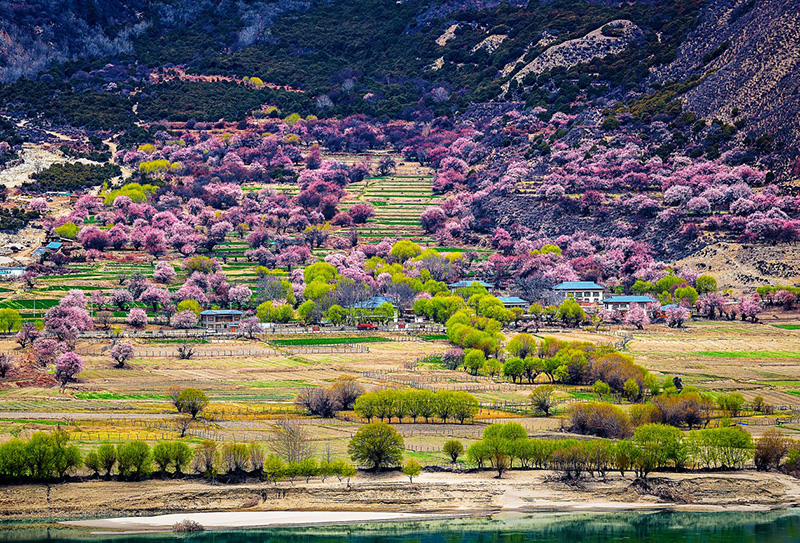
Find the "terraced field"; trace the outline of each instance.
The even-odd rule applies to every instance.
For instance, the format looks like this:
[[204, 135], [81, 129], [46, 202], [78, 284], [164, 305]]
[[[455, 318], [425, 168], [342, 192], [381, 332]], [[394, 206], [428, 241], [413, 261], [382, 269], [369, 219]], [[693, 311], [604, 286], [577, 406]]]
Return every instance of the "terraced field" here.
[[348, 186], [348, 196], [343, 202], [343, 207], [348, 208], [355, 203], [360, 202], [372, 204], [375, 209], [375, 216], [365, 225], [358, 228], [359, 235], [366, 240], [377, 241], [385, 237], [403, 237], [425, 246], [434, 246], [436, 241], [424, 232], [419, 223], [419, 216], [430, 206], [439, 203], [443, 199], [432, 192], [433, 171], [429, 168], [420, 166], [416, 163], [404, 162], [401, 157], [393, 157], [397, 163], [397, 170], [392, 176], [367, 178], [363, 181]]

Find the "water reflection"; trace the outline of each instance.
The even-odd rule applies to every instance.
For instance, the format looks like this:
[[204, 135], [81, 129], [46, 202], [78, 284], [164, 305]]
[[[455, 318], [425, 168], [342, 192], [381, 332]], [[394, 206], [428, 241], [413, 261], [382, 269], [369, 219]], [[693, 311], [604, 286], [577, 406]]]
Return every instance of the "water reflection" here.
[[56, 528], [48, 530], [34, 529], [18, 526], [0, 531], [0, 541], [14, 541], [87, 542], [112, 541], [120, 543], [164, 543], [178, 541], [197, 543], [534, 543], [783, 543], [800, 542], [800, 511], [785, 511], [768, 513], [686, 513], [664, 512], [651, 513], [502, 515], [497, 517], [423, 522], [216, 532], [187, 535], [160, 534], [94, 535]]

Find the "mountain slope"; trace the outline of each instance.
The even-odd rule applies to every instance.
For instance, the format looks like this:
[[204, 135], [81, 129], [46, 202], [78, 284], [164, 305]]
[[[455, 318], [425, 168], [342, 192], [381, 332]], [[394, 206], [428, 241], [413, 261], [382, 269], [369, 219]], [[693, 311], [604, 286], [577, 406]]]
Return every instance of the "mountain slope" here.
[[718, 0], [709, 3], [702, 13], [700, 23], [679, 48], [676, 60], [657, 74], [660, 80], [683, 80], [697, 73], [710, 72], [703, 82], [687, 92], [684, 98], [685, 108], [704, 118], [718, 118], [730, 123], [740, 119], [746, 119], [746, 131], [752, 137], [767, 135], [782, 146], [779, 166], [792, 165], [800, 142], [800, 11], [795, 0]]

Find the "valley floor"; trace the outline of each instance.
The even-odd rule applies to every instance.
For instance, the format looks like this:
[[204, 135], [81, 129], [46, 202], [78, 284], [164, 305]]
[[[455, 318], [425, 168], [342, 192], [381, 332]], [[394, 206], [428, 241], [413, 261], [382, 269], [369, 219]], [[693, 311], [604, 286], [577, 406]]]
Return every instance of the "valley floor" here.
[[[6, 486], [0, 490], [0, 510], [4, 521], [35, 519], [45, 522], [74, 519], [224, 511], [285, 511], [419, 513], [462, 516], [481, 515], [499, 512], [566, 511], [604, 511], [670, 509], [691, 511], [740, 510], [766, 510], [800, 506], [800, 480], [781, 474], [750, 471], [701, 473], [652, 474], [645, 486], [631, 475], [609, 474], [607, 480], [587, 478], [575, 485], [565, 484], [546, 471], [511, 471], [498, 480], [493, 471], [472, 473], [424, 473], [412, 483], [398, 473], [356, 476], [349, 485], [332, 478], [323, 482], [283, 482], [276, 485], [259, 482], [232, 485], [191, 480], [127, 482], [89, 480], [52, 485]], [[129, 529], [149, 527], [138, 522], [129, 526], [122, 522], [98, 521], [81, 524], [99, 528]], [[331, 522], [331, 515], [320, 514], [316, 522]]]

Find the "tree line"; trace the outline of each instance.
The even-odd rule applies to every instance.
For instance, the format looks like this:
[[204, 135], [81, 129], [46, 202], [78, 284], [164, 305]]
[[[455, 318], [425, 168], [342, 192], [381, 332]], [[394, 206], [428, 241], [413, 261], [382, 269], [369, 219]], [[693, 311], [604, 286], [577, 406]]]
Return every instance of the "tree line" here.
[[77, 446], [70, 444], [68, 432], [57, 430], [51, 433], [36, 432], [28, 440], [14, 439], [0, 445], [0, 480], [11, 482], [46, 481], [62, 479], [79, 471], [83, 467], [95, 477], [111, 478], [115, 476], [122, 480], [138, 480], [149, 477], [176, 478], [192, 473], [207, 478], [226, 476], [230, 480], [250, 476], [273, 482], [298, 478], [326, 477], [351, 478], [357, 471], [346, 460], [338, 459], [318, 461], [306, 454], [296, 454], [298, 449], [284, 446], [288, 440], [282, 440], [283, 445], [276, 448], [287, 454], [282, 456], [269, 451], [274, 449], [269, 444], [266, 449], [261, 443], [217, 443], [207, 439], [193, 448], [181, 441], [163, 441], [151, 446], [143, 441], [128, 441], [117, 445], [105, 444], [82, 455]]
[[[697, 468], [712, 469], [743, 469], [752, 458], [757, 449], [749, 433], [736, 426], [732, 426], [695, 430], [687, 433], [668, 425], [660, 424], [645, 424], [636, 429], [631, 439], [612, 440], [608, 439], [579, 440], [575, 439], [533, 439], [528, 437], [525, 428], [518, 423], [493, 424], [485, 429], [482, 439], [466, 448], [467, 459], [481, 468], [490, 467], [498, 471], [498, 475], [515, 466], [525, 469], [550, 469], [558, 471], [566, 478], [579, 478], [585, 473], [598, 474], [604, 478], [609, 471], [616, 470], [623, 475], [628, 471], [634, 472], [636, 476], [646, 478], [648, 474], [656, 470]], [[789, 446], [783, 454], [787, 456]], [[798, 459], [798, 452], [792, 456]]]
[[410, 419], [414, 423], [421, 419], [428, 423], [436, 419], [444, 423], [450, 420], [457, 421], [462, 424], [477, 415], [480, 409], [479, 401], [471, 394], [459, 391], [440, 390], [436, 392], [425, 390], [404, 390], [386, 389], [363, 394], [355, 401], [354, 408], [356, 414], [370, 422], [374, 419], [391, 422], [393, 418], [400, 422]]

